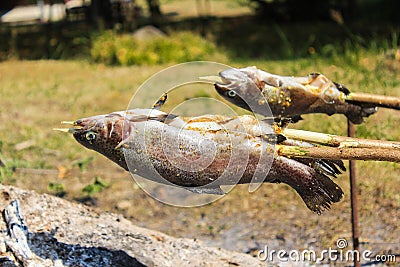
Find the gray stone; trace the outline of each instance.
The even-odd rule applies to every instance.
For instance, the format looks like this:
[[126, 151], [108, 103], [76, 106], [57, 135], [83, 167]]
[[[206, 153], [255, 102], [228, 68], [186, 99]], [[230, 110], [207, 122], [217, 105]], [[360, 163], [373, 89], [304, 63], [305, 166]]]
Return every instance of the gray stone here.
[[141, 41], [146, 41], [162, 37], [166, 37], [166, 34], [154, 26], [149, 25], [138, 29], [134, 32], [133, 33], [132, 35], [136, 40]]
[[[28, 228], [27, 233], [29, 250], [33, 253], [22, 266], [231, 266], [261, 266], [261, 262], [249, 255], [225, 250], [220, 248], [206, 246], [197, 240], [172, 237], [159, 232], [135, 226], [120, 215], [98, 211], [80, 204], [74, 203], [52, 196], [24, 190], [10, 186], [0, 185], [0, 206], [3, 210], [10, 207], [11, 200], [18, 200], [20, 204], [21, 219]], [[0, 242], [5, 242], [7, 251], [1, 255], [7, 260], [16, 258], [15, 248], [11, 249], [9, 245], [12, 240], [8, 235], [8, 226], [5, 221], [0, 220], [0, 229], [4, 237]]]

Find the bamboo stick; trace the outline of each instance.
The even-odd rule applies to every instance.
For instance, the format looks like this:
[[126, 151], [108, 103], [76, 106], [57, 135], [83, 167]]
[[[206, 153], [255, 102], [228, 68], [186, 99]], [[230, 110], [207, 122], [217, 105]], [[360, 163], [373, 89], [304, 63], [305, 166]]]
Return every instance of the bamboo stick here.
[[361, 93], [350, 93], [350, 94], [346, 96], [346, 100], [349, 101], [355, 101], [367, 103], [372, 103], [370, 104], [380, 106], [382, 107], [400, 110], [400, 98], [391, 96], [377, 95], [373, 94]]
[[335, 160], [353, 160], [376, 161], [386, 161], [400, 163], [400, 150], [394, 150], [381, 148], [347, 147], [328, 147], [324, 146], [310, 147], [288, 146], [282, 145], [276, 145], [276, 150], [278, 155], [287, 157], [310, 158], [315, 158]]
[[396, 142], [379, 140], [372, 140], [342, 136], [320, 133], [294, 129], [290, 129], [286, 128], [281, 130], [283, 135], [288, 138], [301, 141], [309, 142], [322, 145], [333, 147], [337, 147], [366, 148], [376, 148], [385, 149], [400, 150], [400, 142]]

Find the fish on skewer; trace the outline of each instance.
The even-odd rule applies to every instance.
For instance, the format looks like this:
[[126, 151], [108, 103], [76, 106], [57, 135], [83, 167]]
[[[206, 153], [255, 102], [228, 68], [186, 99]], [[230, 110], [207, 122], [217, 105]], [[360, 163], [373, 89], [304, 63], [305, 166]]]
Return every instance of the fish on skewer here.
[[309, 209], [319, 214], [329, 208], [331, 204], [341, 200], [343, 193], [342, 189], [330, 179], [346, 169], [341, 161], [314, 159], [289, 158], [275, 154], [274, 145], [277, 141], [282, 144], [300, 146], [312, 146], [312, 144], [291, 140], [287, 140], [275, 132], [272, 125], [260, 123], [252, 116], [242, 116], [230, 118], [217, 115], [209, 115], [188, 118], [176, 116], [152, 109], [135, 109], [81, 119], [71, 122], [73, 128], [61, 130], [72, 133], [74, 138], [82, 145], [100, 153], [126, 170], [130, 170], [143, 177], [154, 181], [179, 186], [197, 193], [224, 193], [219, 186], [250, 183], [255, 175], [260, 177], [261, 181], [275, 183], [286, 183], [297, 191]]
[[301, 119], [301, 114], [322, 113], [329, 115], [338, 114], [343, 114], [352, 122], [356, 124], [362, 123], [364, 119], [375, 113], [379, 107], [383, 107], [395, 109], [400, 109], [400, 98], [358, 93], [352, 93], [344, 86], [338, 83], [332, 81], [322, 74], [314, 73], [304, 77], [283, 76], [275, 75], [253, 67], [245, 67], [247, 68], [229, 69], [219, 73], [219, 80], [214, 84], [216, 90], [223, 98], [236, 105], [247, 110], [269, 117], [272, 115], [277, 121], [284, 120], [289, 120], [292, 122], [296, 122]]

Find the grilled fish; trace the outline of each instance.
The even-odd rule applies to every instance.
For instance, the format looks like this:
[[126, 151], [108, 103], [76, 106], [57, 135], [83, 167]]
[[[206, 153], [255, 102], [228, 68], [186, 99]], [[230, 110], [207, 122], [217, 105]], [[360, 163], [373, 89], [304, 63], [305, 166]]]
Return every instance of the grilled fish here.
[[229, 69], [219, 73], [222, 81], [215, 83], [215, 88], [220, 95], [230, 102], [240, 107], [267, 117], [274, 117], [277, 121], [286, 119], [295, 122], [301, 119], [301, 114], [318, 113], [323, 113], [328, 115], [339, 114], [343, 114], [352, 122], [356, 124], [362, 123], [365, 118], [373, 114], [377, 111], [377, 105], [375, 104], [347, 99], [350, 92], [347, 88], [340, 84], [333, 82], [323, 75], [318, 73], [312, 73], [305, 77], [280, 76], [269, 73], [254, 67], [247, 67], [238, 69]]
[[207, 115], [196, 117], [180, 117], [152, 109], [135, 109], [80, 119], [73, 122], [74, 128], [67, 129], [79, 143], [89, 149], [95, 150], [128, 171], [134, 172], [143, 177], [157, 182], [179, 186], [197, 193], [221, 193], [220, 185], [226, 185], [250, 183], [254, 177], [263, 182], [286, 183], [297, 191], [309, 209], [319, 214], [341, 199], [343, 194], [341, 188], [330, 179], [345, 170], [343, 163], [339, 161], [287, 158], [276, 154], [273, 146], [277, 142], [289, 145], [311, 146], [312, 144], [288, 140], [276, 133], [272, 125], [257, 121], [253, 116], [226, 117], [217, 115]]

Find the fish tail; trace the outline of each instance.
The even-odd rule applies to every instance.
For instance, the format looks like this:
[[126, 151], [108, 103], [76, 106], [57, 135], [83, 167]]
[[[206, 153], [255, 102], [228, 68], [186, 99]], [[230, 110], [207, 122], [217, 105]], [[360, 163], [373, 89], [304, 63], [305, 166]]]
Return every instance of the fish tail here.
[[356, 124], [360, 124], [364, 122], [364, 118], [366, 118], [376, 113], [378, 109], [378, 105], [374, 106], [371, 106], [371, 104], [355, 101], [347, 101], [346, 104], [351, 107], [344, 112], [345, 116], [353, 123]]
[[318, 171], [309, 166], [294, 160], [281, 157], [280, 161], [284, 164], [280, 167], [281, 174], [284, 178], [279, 180], [293, 187], [303, 200], [308, 208], [320, 215], [324, 210], [329, 210], [332, 203], [338, 202], [342, 199], [343, 193], [342, 189], [325, 174]]
[[329, 210], [332, 203], [338, 202], [342, 199], [343, 193], [342, 189], [328, 177], [322, 174], [316, 172], [313, 176], [311, 181], [298, 188], [295, 188], [298, 193], [301, 197], [309, 209], [318, 214], [321, 214], [325, 210]]
[[328, 103], [324, 105], [319, 105], [313, 106], [308, 109], [306, 113], [324, 113], [328, 115], [339, 114], [344, 114], [352, 123], [356, 124], [360, 124], [364, 122], [364, 118], [366, 118], [372, 115], [378, 111], [378, 107], [370, 104], [363, 103], [356, 101], [350, 101], [346, 100], [346, 101], [342, 103], [332, 104]]

